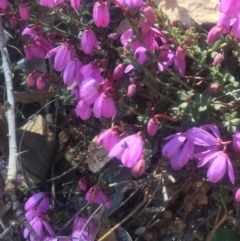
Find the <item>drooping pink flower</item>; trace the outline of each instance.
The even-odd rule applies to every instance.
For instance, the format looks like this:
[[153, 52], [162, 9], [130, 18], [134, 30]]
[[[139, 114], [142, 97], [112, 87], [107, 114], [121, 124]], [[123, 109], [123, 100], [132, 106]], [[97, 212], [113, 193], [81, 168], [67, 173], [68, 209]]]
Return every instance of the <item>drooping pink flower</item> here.
[[96, 187], [94, 186], [90, 188], [86, 194], [85, 199], [89, 202], [94, 202], [99, 204], [103, 204], [104, 202], [105, 207], [108, 208], [105, 203], [106, 203], [108, 198], [106, 196], [102, 191], [98, 189], [96, 191]]
[[134, 55], [137, 60], [137, 61], [139, 64], [143, 64], [148, 61], [147, 52], [146, 48], [142, 47], [138, 47], [135, 52]]
[[233, 136], [232, 144], [233, 148], [233, 149], [236, 153], [240, 153], [240, 132], [236, 132]]
[[155, 21], [155, 14], [153, 8], [149, 6], [148, 5], [145, 9], [144, 7], [143, 14], [147, 20], [147, 21], [153, 25]]
[[128, 98], [132, 98], [134, 95], [136, 91], [137, 87], [135, 84], [131, 84], [128, 86], [127, 95]]
[[176, 51], [175, 55], [174, 64], [175, 68], [179, 71], [180, 76], [184, 76], [185, 75], [186, 63], [185, 59], [186, 53], [186, 52], [185, 48], [184, 48], [180, 46], [179, 46]]
[[89, 119], [92, 113], [92, 109], [91, 109], [90, 105], [86, 104], [83, 100], [80, 100], [77, 105], [76, 108], [76, 115], [80, 117], [82, 120], [86, 120]]
[[84, 230], [85, 231], [77, 230], [77, 229], [73, 231], [72, 236], [71, 234], [72, 240], [86, 241], [84, 240], [90, 241], [94, 241], [94, 239], [88, 232]]
[[80, 2], [82, 1], [78, 0], [70, 0], [70, 4], [71, 6], [74, 10], [78, 10], [80, 7]]
[[194, 147], [193, 143], [189, 141], [184, 133], [176, 133], [178, 134], [171, 135], [163, 139], [169, 140], [171, 140], [170, 141], [166, 143], [162, 149], [162, 155], [165, 156], [169, 157], [171, 166], [175, 170], [180, 170], [189, 160], [192, 156]]
[[94, 116], [97, 118], [105, 117], [106, 118], [113, 118], [116, 116], [117, 112], [114, 101], [111, 95], [112, 94], [107, 93], [107, 94], [102, 92], [95, 101], [94, 103], [93, 110]]
[[207, 177], [211, 182], [215, 183], [222, 179], [226, 171], [227, 168], [228, 170], [228, 175], [231, 182], [233, 185], [235, 182], [235, 177], [233, 167], [230, 159], [226, 153], [222, 151], [218, 151], [214, 152], [211, 152], [211, 153], [207, 155], [198, 162], [198, 167], [202, 167], [204, 165], [209, 162], [210, 164], [210, 166], [207, 173]]
[[39, 33], [40, 28], [37, 26], [30, 27], [28, 26], [27, 28], [26, 26], [22, 32], [22, 35], [31, 35], [29, 36], [33, 37]]
[[93, 20], [96, 26], [98, 27], [102, 27], [104, 28], [108, 27], [108, 26], [110, 22], [110, 15], [108, 7], [107, 2], [99, 1], [97, 2], [95, 2], [93, 9]]
[[237, 39], [240, 39], [240, 25], [239, 27], [240, 23], [240, 17], [237, 17], [235, 21], [232, 26], [232, 30], [234, 34]]
[[221, 14], [221, 15], [218, 21], [217, 22], [217, 26], [220, 26], [221, 28], [221, 33], [224, 34], [225, 34], [229, 32], [230, 24], [231, 17], [225, 14]]
[[90, 105], [94, 103], [99, 96], [101, 92], [99, 90], [99, 82], [95, 80], [95, 79], [91, 77], [87, 77], [87, 78], [83, 80], [81, 84], [79, 89], [80, 93], [80, 97], [86, 104]]
[[65, 68], [63, 74], [63, 80], [65, 85], [70, 86], [73, 84], [74, 80], [76, 80], [76, 83], [79, 84], [81, 83], [83, 79], [83, 75], [81, 73], [81, 69], [83, 65], [79, 60], [75, 58], [76, 59], [74, 59], [70, 61], [69, 62]]
[[30, 73], [27, 77], [26, 81], [28, 86], [31, 87], [35, 85], [37, 79], [35, 74], [34, 73]]
[[[81, 231], [84, 227], [87, 221], [88, 221], [88, 217], [84, 216], [80, 216], [82, 217], [76, 217], [73, 224], [73, 229], [75, 230], [79, 230]], [[88, 224], [85, 228], [86, 232], [87, 231], [91, 234], [95, 233], [97, 228], [96, 224], [94, 222], [92, 218], [88, 223]]]
[[118, 133], [115, 129], [111, 128], [109, 129], [108, 129], [101, 134], [99, 136], [96, 143], [98, 144], [96, 145], [100, 145], [102, 144], [107, 151], [111, 151], [112, 148], [118, 143], [119, 139]]
[[85, 177], [84, 177], [80, 179], [78, 183], [79, 188], [83, 191], [86, 191], [87, 189], [87, 181]]
[[28, 21], [29, 15], [29, 8], [28, 3], [24, 2], [21, 2], [19, 5], [19, 13], [21, 18], [26, 21], [27, 19]]
[[83, 32], [81, 40], [81, 46], [84, 53], [88, 54], [92, 54], [94, 49], [94, 48], [99, 49], [100, 49], [100, 47], [97, 40], [96, 36], [92, 30], [93, 29], [87, 28], [83, 31]]
[[213, 62], [213, 66], [217, 66], [217, 65], [222, 63], [223, 59], [223, 57], [221, 53], [219, 53], [215, 55], [214, 58]]
[[51, 8], [53, 8], [60, 4], [64, 2], [64, 0], [40, 0], [41, 5]]
[[[41, 239], [46, 235], [54, 236], [55, 234], [54, 230], [52, 228], [46, 221], [41, 218], [37, 217], [36, 217], [30, 221], [30, 224], [37, 234]], [[30, 235], [30, 241], [35, 241], [35, 240], [31, 234], [30, 234], [28, 229], [26, 228], [25, 227], [23, 234], [24, 238], [29, 238]]]
[[7, 9], [8, 4], [8, 0], [0, 0], [0, 9], [4, 9], [3, 10]]
[[132, 49], [134, 52], [138, 47], [142, 47], [142, 45], [138, 40], [130, 42], [131, 39], [134, 35], [133, 29], [128, 29], [128, 30], [124, 32], [121, 36], [120, 40], [124, 48], [125, 48], [129, 45]]
[[150, 136], [154, 136], [156, 133], [159, 127], [159, 123], [157, 119], [158, 118], [150, 118], [147, 125], [147, 131]]
[[129, 168], [133, 167], [137, 162], [140, 158], [143, 152], [143, 142], [141, 137], [139, 133], [125, 137], [115, 145], [111, 150], [108, 156], [111, 158], [116, 157], [122, 161], [123, 165]]
[[43, 90], [45, 88], [46, 84], [46, 80], [44, 76], [46, 75], [44, 74], [43, 74], [37, 78], [36, 85], [38, 90]]
[[226, 13], [224, 14], [228, 15], [232, 17], [235, 17], [239, 15], [240, 13], [240, 2], [237, 0], [221, 0], [219, 6], [219, 11], [222, 13]]
[[142, 158], [139, 159], [141, 160], [138, 160], [136, 164], [131, 168], [133, 176], [136, 178], [139, 177], [144, 174], [144, 173], [146, 169], [146, 161]]
[[210, 89], [214, 91], [217, 91], [219, 89], [219, 85], [214, 83], [210, 85]]
[[115, 68], [113, 74], [113, 80], [119, 80], [121, 78], [124, 73], [125, 65], [123, 64], [118, 64]]
[[170, 50], [171, 49], [166, 50], [166, 51], [160, 48], [161, 52], [160, 54], [160, 58], [162, 61], [162, 63], [158, 62], [158, 67], [159, 71], [163, 72], [165, 70], [165, 66], [169, 67], [170, 66], [173, 64], [174, 59], [175, 55], [174, 51]]
[[50, 42], [46, 39], [45, 39], [41, 36], [40, 35], [36, 35], [35, 37], [34, 35], [34, 43], [37, 53], [36, 55], [35, 53], [35, 57], [41, 58], [45, 58], [44, 57], [49, 50], [50, 52], [51, 47], [50, 46]]
[[85, 65], [81, 68], [81, 74], [85, 77], [83, 78], [91, 77], [95, 79], [96, 81], [101, 82], [103, 81], [103, 77], [101, 75], [101, 70], [99, 66], [94, 62], [90, 62], [89, 64]]
[[207, 38], [208, 42], [210, 43], [214, 43], [220, 35], [222, 30], [222, 27], [218, 26], [214, 26], [209, 32]]
[[240, 202], [240, 189], [238, 189], [235, 194], [235, 200], [238, 202]]
[[124, 0], [124, 3], [130, 8], [138, 8], [142, 6], [143, 2], [143, 0]]
[[14, 16], [13, 15], [10, 19], [10, 24], [9, 24], [11, 29], [15, 29], [18, 23], [18, 19]]

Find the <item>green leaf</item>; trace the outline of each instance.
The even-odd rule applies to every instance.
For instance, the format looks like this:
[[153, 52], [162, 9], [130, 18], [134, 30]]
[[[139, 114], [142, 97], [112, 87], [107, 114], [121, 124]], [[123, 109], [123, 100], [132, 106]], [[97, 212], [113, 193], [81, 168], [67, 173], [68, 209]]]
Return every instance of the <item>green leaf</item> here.
[[235, 118], [230, 121], [233, 126], [235, 126], [239, 125], [240, 121], [240, 119], [239, 118]]
[[185, 92], [179, 91], [178, 90], [177, 95], [179, 99], [179, 100], [186, 101], [188, 96]]
[[182, 109], [186, 109], [189, 103], [188, 102], [184, 102], [178, 106], [180, 107], [178, 108]]
[[201, 106], [198, 108], [199, 113], [200, 112], [204, 112], [203, 111], [207, 110], [207, 106], [205, 105]]
[[215, 50], [219, 48], [222, 42], [222, 40], [218, 40], [213, 44], [212, 49]]
[[213, 241], [239, 241], [240, 239], [240, 235], [236, 232], [232, 230], [221, 228], [219, 228], [215, 234], [212, 240]]
[[233, 118], [236, 118], [238, 114], [238, 113], [239, 112], [235, 111], [231, 113], [230, 116], [231, 120]]

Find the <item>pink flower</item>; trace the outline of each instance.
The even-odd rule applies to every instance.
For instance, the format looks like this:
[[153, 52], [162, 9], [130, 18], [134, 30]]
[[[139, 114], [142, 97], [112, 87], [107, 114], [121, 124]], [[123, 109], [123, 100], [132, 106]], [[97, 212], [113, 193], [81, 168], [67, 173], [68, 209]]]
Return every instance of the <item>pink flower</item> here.
[[113, 118], [116, 116], [117, 112], [114, 101], [111, 95], [108, 92], [107, 94], [102, 92], [95, 101], [94, 103], [93, 110], [94, 116], [97, 118], [105, 117], [106, 118]]
[[42, 37], [43, 36], [37, 35], [34, 37], [34, 41], [35, 47], [36, 48], [38, 53], [37, 52], [37, 56], [36, 54], [35, 57], [44, 58], [44, 57], [46, 54], [50, 49], [50, 42]]
[[232, 17], [235, 17], [239, 15], [240, 13], [240, 2], [237, 0], [221, 0], [220, 4], [219, 5], [219, 11], [222, 13], [226, 13], [224, 14], [228, 15]]
[[222, 63], [223, 59], [223, 58], [222, 54], [219, 53], [215, 55], [214, 58], [213, 62], [213, 66], [217, 66], [217, 65]]
[[142, 6], [143, 2], [143, 0], [124, 0], [125, 4], [130, 8], [140, 8], [138, 7]]
[[35, 74], [34, 73], [30, 73], [27, 77], [26, 81], [28, 86], [31, 87], [35, 85], [37, 79]]
[[108, 7], [107, 2], [97, 1], [99, 2], [95, 2], [93, 9], [93, 20], [95, 24], [97, 27], [101, 27], [105, 28], [109, 25], [110, 21], [110, 16]]
[[155, 21], [155, 14], [153, 8], [149, 6], [148, 5], [145, 9], [144, 7], [143, 14], [145, 17], [147, 21], [153, 25]]
[[173, 64], [174, 58], [175, 56], [174, 51], [170, 50], [171, 49], [165, 50], [166, 49], [161, 49], [161, 46], [160, 48], [161, 52], [160, 54], [160, 58], [162, 61], [162, 63], [159, 63], [158, 61], [158, 67], [159, 71], [163, 72], [165, 68], [165, 66], [169, 67], [170, 66]]
[[219, 88], [218, 84], [214, 84], [214, 83], [210, 85], [210, 89], [214, 91], [217, 91]]
[[87, 181], [85, 177], [84, 177], [80, 179], [78, 183], [79, 188], [83, 191], [86, 191], [87, 189]]
[[75, 85], [71, 91], [71, 95], [73, 96], [73, 100], [78, 101], [80, 100], [79, 92], [79, 88], [76, 84], [76, 87]]
[[235, 200], [238, 202], [240, 202], [240, 190], [239, 188], [235, 194]]
[[156, 133], [159, 127], [159, 123], [157, 119], [155, 118], [150, 118], [147, 125], [147, 131], [150, 136], [154, 136]]
[[221, 33], [224, 34], [228, 33], [230, 27], [230, 23], [231, 17], [225, 14], [221, 14], [221, 15], [217, 23], [217, 26], [221, 27]]
[[15, 29], [18, 23], [18, 19], [14, 16], [13, 15], [10, 19], [10, 27], [11, 29]]
[[162, 149], [162, 155], [170, 158], [170, 163], [173, 169], [176, 170], [181, 170], [183, 166], [187, 163], [192, 156], [194, 147], [194, 145], [187, 139], [186, 134], [180, 133], [176, 133], [178, 134], [171, 135], [164, 139], [170, 140], [170, 141], [166, 143]]
[[28, 20], [29, 16], [29, 8], [28, 3], [24, 2], [21, 2], [19, 5], [19, 10], [20, 16], [23, 20], [27, 21], [25, 20]]
[[[75, 218], [73, 225], [73, 229], [75, 230], [79, 230], [81, 231], [84, 227], [87, 221], [88, 221], [88, 217], [82, 216], [83, 217], [79, 217]], [[86, 225], [85, 230], [89, 232], [91, 234], [95, 233], [97, 228], [97, 227], [93, 220], [91, 219], [87, 226]]]
[[135, 84], [130, 84], [128, 87], [127, 93], [127, 97], [130, 98], [132, 98], [134, 95], [136, 91], [136, 87], [137, 88]]
[[22, 35], [31, 35], [29, 36], [33, 37], [39, 33], [39, 27], [35, 26], [33, 27], [25, 27], [23, 31], [22, 30]]
[[[54, 236], [55, 234], [54, 230], [52, 228], [46, 221], [41, 218], [37, 217], [36, 217], [30, 221], [30, 224], [37, 234], [41, 239], [46, 235]], [[29, 231], [26, 227], [23, 234], [24, 238], [28, 238], [30, 235], [30, 240], [32, 241], [36, 241], [35, 240], [29, 232]]]
[[138, 47], [135, 52], [134, 55], [137, 60], [137, 61], [139, 64], [143, 64], [148, 61], [147, 52], [146, 48], [142, 47]]
[[143, 142], [141, 137], [139, 133], [125, 137], [113, 147], [110, 152], [108, 156], [111, 158], [116, 157], [122, 161], [123, 165], [129, 168], [133, 167], [137, 162], [140, 158], [143, 152]]
[[51, 8], [53, 8], [62, 3], [63, 2], [65, 1], [63, 0], [40, 0], [41, 5]]
[[235, 182], [235, 177], [233, 167], [231, 161], [226, 153], [222, 151], [217, 151], [215, 152], [211, 152], [203, 158], [198, 162], [198, 167], [202, 167], [204, 165], [209, 162], [210, 164], [210, 166], [207, 173], [207, 177], [211, 182], [215, 183], [222, 179], [226, 171], [227, 168], [228, 170], [228, 175], [232, 184], [236, 183]]
[[97, 145], [99, 145], [103, 144], [104, 148], [108, 151], [112, 151], [110, 150], [118, 143], [119, 139], [117, 131], [112, 128], [109, 129], [105, 131], [101, 134], [99, 136], [97, 140]]
[[86, 120], [89, 119], [92, 113], [92, 111], [90, 105], [86, 104], [83, 100], [80, 100], [77, 105], [76, 108], [76, 115], [80, 117], [82, 120]]
[[232, 31], [233, 31], [236, 38], [240, 39], [240, 25], [239, 27], [240, 23], [240, 17], [237, 17], [235, 21], [232, 26]]
[[99, 82], [103, 81], [103, 77], [101, 75], [101, 71], [99, 66], [94, 62], [90, 62], [89, 64], [85, 65], [81, 68], [81, 72], [84, 77], [84, 78], [91, 77], [95, 79], [95, 80]]
[[210, 43], [214, 43], [220, 35], [221, 33], [222, 27], [218, 26], [214, 26], [209, 32], [207, 38], [208, 42]]
[[45, 57], [46, 58], [52, 57], [55, 53], [56, 55], [54, 61], [54, 67], [56, 71], [62, 71], [71, 60], [73, 60], [74, 56], [74, 49], [67, 43], [62, 44], [62, 45], [55, 48], [49, 51]]
[[67, 65], [64, 70], [63, 75], [63, 80], [65, 85], [70, 86], [73, 84], [74, 80], [76, 80], [77, 84], [81, 85], [79, 84], [81, 83], [83, 79], [83, 75], [81, 73], [81, 69], [83, 65], [82, 64], [79, 60], [75, 58], [76, 59], [71, 60]]
[[233, 149], [236, 153], [240, 153], [240, 132], [236, 132], [233, 136], [232, 144], [233, 148]]
[[138, 160], [136, 164], [131, 168], [133, 176], [136, 178], [139, 177], [144, 174], [144, 173], [146, 169], [146, 161], [142, 158], [139, 159], [141, 160]]
[[80, 7], [80, 0], [70, 0], [70, 4], [71, 6], [74, 10], [78, 10]]
[[125, 70], [124, 65], [125, 64], [118, 64], [115, 68], [113, 74], [113, 80], [119, 80], [122, 76], [124, 73], [124, 68]]
[[8, 0], [0, 0], [0, 9], [4, 9], [3, 10], [7, 9], [8, 4]]
[[41, 76], [37, 78], [36, 85], [38, 90], [43, 90], [44, 89], [46, 85], [46, 81], [44, 77], [45, 74], [42, 74]]
[[85, 199], [89, 202], [94, 202], [99, 204], [103, 204], [103, 202], [106, 208], [111, 208], [107, 205], [109, 207], [106, 207], [105, 203], [107, 202], [107, 198], [105, 194], [100, 190], [98, 188], [97, 191], [95, 186], [94, 186], [89, 189], [89, 190], [86, 194], [86, 195]]
[[186, 63], [185, 59], [186, 53], [186, 52], [185, 48], [179, 46], [176, 51], [175, 55], [174, 64], [175, 68], [178, 69], [180, 76], [184, 76], [185, 75]]
[[81, 40], [81, 46], [84, 53], [88, 54], [92, 54], [94, 49], [94, 48], [99, 49], [100, 49], [100, 47], [97, 40], [96, 36], [92, 30], [88, 28], [86, 28], [83, 32]]
[[135, 40], [137, 41], [132, 41], [130, 44], [129, 40], [134, 36], [134, 33], [132, 29], [128, 29], [128, 30], [124, 32], [121, 36], [120, 40], [124, 48], [125, 48], [129, 45], [132, 49], [134, 52], [138, 47], [142, 47], [142, 45], [139, 41]]
[[90, 105], [94, 103], [99, 96], [100, 95], [99, 86], [99, 82], [95, 80], [95, 79], [91, 77], [86, 77], [88, 78], [84, 79], [80, 85], [80, 98], [88, 105]]
[[94, 239], [88, 232], [84, 230], [85, 231], [79, 230], [74, 230], [71, 236], [72, 236], [72, 240], [87, 241], [85, 240], [90, 241], [94, 241]]

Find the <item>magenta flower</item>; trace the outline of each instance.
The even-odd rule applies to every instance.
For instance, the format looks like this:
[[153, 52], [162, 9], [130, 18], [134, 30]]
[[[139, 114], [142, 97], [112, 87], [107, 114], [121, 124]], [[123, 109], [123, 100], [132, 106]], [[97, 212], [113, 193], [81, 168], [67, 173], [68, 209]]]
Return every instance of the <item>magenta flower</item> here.
[[100, 94], [99, 87], [99, 82], [95, 80], [95, 79], [91, 77], [87, 77], [87, 78], [83, 80], [80, 86], [80, 90], [79, 88], [80, 93], [80, 97], [86, 104], [90, 105], [94, 103], [96, 101]]
[[235, 17], [239, 15], [240, 13], [240, 2], [237, 0], [221, 0], [219, 6], [219, 11], [222, 13], [226, 13], [224, 14], [228, 15], [232, 17]]
[[46, 213], [46, 212], [50, 205], [50, 200], [48, 194], [44, 192], [40, 192], [36, 194], [35, 194], [29, 198], [27, 202], [25, 203], [24, 208], [27, 211], [31, 211], [34, 207], [36, 211], [37, 216], [38, 215], [42, 213]]
[[221, 15], [217, 23], [217, 26], [221, 27], [221, 33], [224, 34], [228, 33], [229, 32], [231, 17], [225, 14], [221, 14]]
[[93, 20], [95, 24], [97, 27], [101, 27], [105, 28], [108, 27], [108, 26], [110, 22], [110, 15], [108, 7], [107, 2], [97, 1], [99, 2], [95, 2], [93, 9]]
[[232, 144], [233, 148], [233, 149], [236, 153], [240, 153], [240, 132], [236, 132], [233, 136]]
[[107, 203], [107, 199], [108, 199], [104, 193], [101, 190], [97, 189], [97, 191], [95, 186], [94, 186], [90, 188], [86, 194], [85, 199], [89, 202], [94, 202], [100, 204], [105, 204], [103, 205], [107, 208], [111, 208], [109, 206], [109, 203]]
[[92, 30], [93, 29], [87, 28], [83, 31], [83, 32], [81, 40], [81, 46], [84, 53], [88, 54], [92, 54], [94, 49], [94, 48], [99, 49], [100, 49], [100, 47], [97, 40], [96, 36]]
[[134, 95], [136, 91], [137, 87], [135, 84], [131, 84], [128, 86], [127, 95], [128, 98], [132, 98]]
[[114, 101], [112, 97], [109, 93], [104, 93], [102, 92], [95, 101], [94, 103], [93, 110], [94, 116], [97, 118], [105, 117], [106, 118], [113, 118], [116, 116], [117, 112]]
[[119, 80], [121, 78], [124, 73], [125, 65], [123, 64], [118, 64], [115, 68], [113, 74], [113, 80]]
[[219, 89], [219, 85], [217, 84], [213, 84], [215, 83], [211, 84], [209, 88], [214, 91], [217, 91]]
[[165, 144], [162, 150], [162, 155], [170, 158], [170, 163], [173, 169], [176, 170], [180, 170], [189, 160], [192, 156], [194, 148], [194, 147], [193, 143], [188, 140], [186, 136], [186, 134], [180, 133], [176, 133], [178, 134], [171, 135], [165, 138], [165, 139], [169, 140], [170, 138], [170, 141]]
[[26, 81], [28, 86], [31, 87], [35, 85], [37, 79], [35, 74], [34, 73], [30, 73], [27, 77]]
[[132, 168], [137, 162], [140, 158], [143, 152], [144, 147], [143, 146], [143, 142], [139, 132], [138, 133], [126, 137], [124, 138], [113, 147], [110, 152], [108, 156], [111, 158], [116, 157], [122, 161], [123, 165], [129, 168]]
[[135, 52], [134, 55], [137, 60], [137, 61], [139, 64], [143, 64], [148, 61], [147, 52], [146, 48], [142, 47], [138, 47]]
[[130, 42], [131, 39], [134, 35], [134, 33], [132, 29], [128, 29], [128, 30], [124, 32], [121, 36], [120, 40], [124, 48], [125, 48], [129, 45], [132, 49], [134, 52], [138, 47], [142, 47], [142, 44], [138, 41], [137, 40], [135, 41]]
[[112, 148], [117, 144], [119, 140], [118, 133], [115, 129], [111, 128], [109, 129], [108, 129], [101, 134], [99, 136], [96, 143], [98, 144], [96, 145], [100, 145], [102, 144], [107, 151], [111, 151]]
[[213, 66], [218, 66], [216, 65], [221, 64], [224, 59], [223, 58], [222, 54], [219, 53], [215, 55], [214, 58], [213, 62]]
[[22, 35], [30, 35], [32, 37], [36, 36], [39, 32], [40, 28], [36, 26], [32, 27], [25, 27], [23, 31], [22, 30]]
[[94, 62], [90, 62], [89, 64], [85, 65], [81, 68], [81, 72], [84, 77], [84, 79], [88, 77], [90, 77], [94, 79], [99, 82], [102, 82], [103, 81], [103, 77], [101, 75], [101, 70], [99, 66]]
[[8, 4], [8, 0], [0, 0], [0, 9], [4, 9], [3, 10], [7, 9]]
[[80, 100], [77, 105], [76, 108], [76, 115], [80, 117], [82, 120], [86, 120], [89, 119], [92, 113], [92, 109], [91, 109], [90, 105], [86, 104], [83, 100]]
[[139, 159], [141, 160], [138, 160], [136, 164], [131, 168], [132, 173], [135, 178], [139, 177], [144, 174], [144, 173], [146, 169], [146, 161], [142, 158]]
[[186, 53], [186, 52], [185, 48], [179, 46], [176, 51], [175, 55], [174, 64], [175, 68], [178, 69], [180, 76], [184, 76], [185, 75], [186, 63], [185, 59]]
[[83, 191], [86, 191], [87, 189], [87, 181], [85, 177], [84, 177], [80, 179], [78, 183], [79, 188]]
[[60, 4], [64, 2], [64, 0], [40, 0], [41, 5], [51, 8], [53, 8]]
[[235, 194], [235, 200], [238, 202], [240, 202], [240, 190], [239, 188]]
[[156, 133], [159, 127], [159, 123], [157, 119], [158, 118], [150, 118], [147, 125], [147, 131], [150, 136], [154, 136]]
[[26, 21], [27, 19], [28, 21], [29, 15], [29, 8], [28, 3], [24, 2], [21, 2], [19, 5], [19, 13], [21, 18]]
[[[46, 235], [54, 236], [55, 234], [54, 230], [52, 228], [46, 221], [41, 218], [37, 217], [34, 218], [34, 219], [30, 221], [30, 224], [41, 239]], [[29, 232], [29, 231], [26, 227], [23, 234], [24, 238], [29, 238], [30, 235], [30, 241], [35, 241], [35, 240]]]
[[82, 1], [78, 0], [70, 0], [70, 4], [71, 6], [74, 10], [78, 10], [80, 7], [80, 2]]
[[88, 232], [84, 230], [85, 231], [78, 230], [74, 230], [72, 234], [72, 240], [87, 241], [85, 240], [90, 241], [94, 241], [94, 239]]
[[214, 26], [209, 32], [207, 38], [208, 42], [210, 43], [214, 43], [220, 35], [222, 30], [222, 27], [218, 26]]
[[168, 67], [171, 66], [173, 63], [175, 55], [174, 51], [170, 50], [171, 49], [165, 50], [167, 49], [163, 48], [160, 47], [161, 52], [160, 54], [160, 58], [162, 61], [162, 63], [158, 62], [158, 67], [159, 71], [163, 72], [165, 68], [166, 65]]
[[[74, 230], [78, 230], [81, 231], [85, 225], [88, 220], [88, 217], [82, 216], [83, 217], [79, 217], [75, 218], [74, 222], [73, 227]], [[85, 228], [85, 230], [89, 232], [91, 234], [95, 233], [97, 228], [97, 227], [93, 220], [91, 219], [88, 223], [88, 224]]]
[[130, 8], [138, 8], [142, 6], [143, 2], [143, 0], [124, 0], [124, 3]]
[[75, 85], [71, 91], [71, 95], [73, 96], [73, 100], [78, 101], [80, 100], [79, 92], [79, 88], [77, 84], [76, 87]]
[[38, 77], [36, 82], [36, 86], [38, 90], [43, 90], [44, 89], [46, 85], [46, 81], [44, 77], [45, 74], [42, 74], [42, 75]]
[[145, 17], [147, 21], [153, 25], [155, 21], [155, 14], [153, 8], [149, 6], [148, 5], [145, 9], [144, 7], [143, 14]]
[[63, 75], [63, 80], [65, 85], [70, 86], [73, 84], [74, 80], [76, 80], [77, 84], [79, 84], [81, 83], [83, 79], [83, 75], [81, 73], [81, 69], [83, 65], [82, 64], [79, 60], [75, 58], [76, 59], [71, 60], [67, 65], [64, 70]]
[[203, 158], [198, 162], [198, 167], [202, 167], [204, 165], [209, 162], [210, 164], [210, 166], [207, 173], [207, 177], [211, 182], [215, 183], [222, 179], [226, 171], [227, 168], [228, 170], [228, 175], [231, 182], [233, 185], [235, 182], [235, 177], [233, 167], [231, 161], [226, 153], [222, 151], [217, 151], [215, 152], [211, 152]]
[[240, 17], [237, 17], [235, 21], [232, 26], [232, 30], [236, 38], [240, 39], [240, 25], [239, 27], [240, 23]]

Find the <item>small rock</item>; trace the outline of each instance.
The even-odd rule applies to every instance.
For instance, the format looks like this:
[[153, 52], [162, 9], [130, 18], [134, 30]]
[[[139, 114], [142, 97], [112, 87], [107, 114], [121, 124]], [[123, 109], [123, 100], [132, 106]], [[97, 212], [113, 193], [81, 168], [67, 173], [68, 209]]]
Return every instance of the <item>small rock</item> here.
[[190, 27], [192, 23], [191, 18], [200, 25], [205, 24], [215, 24], [219, 18], [220, 14], [218, 10], [218, 6], [219, 0], [200, 0], [196, 1], [188, 0], [155, 0], [155, 2], [158, 6], [158, 8], [162, 8], [163, 12], [167, 14], [171, 21], [179, 20], [180, 21]]

